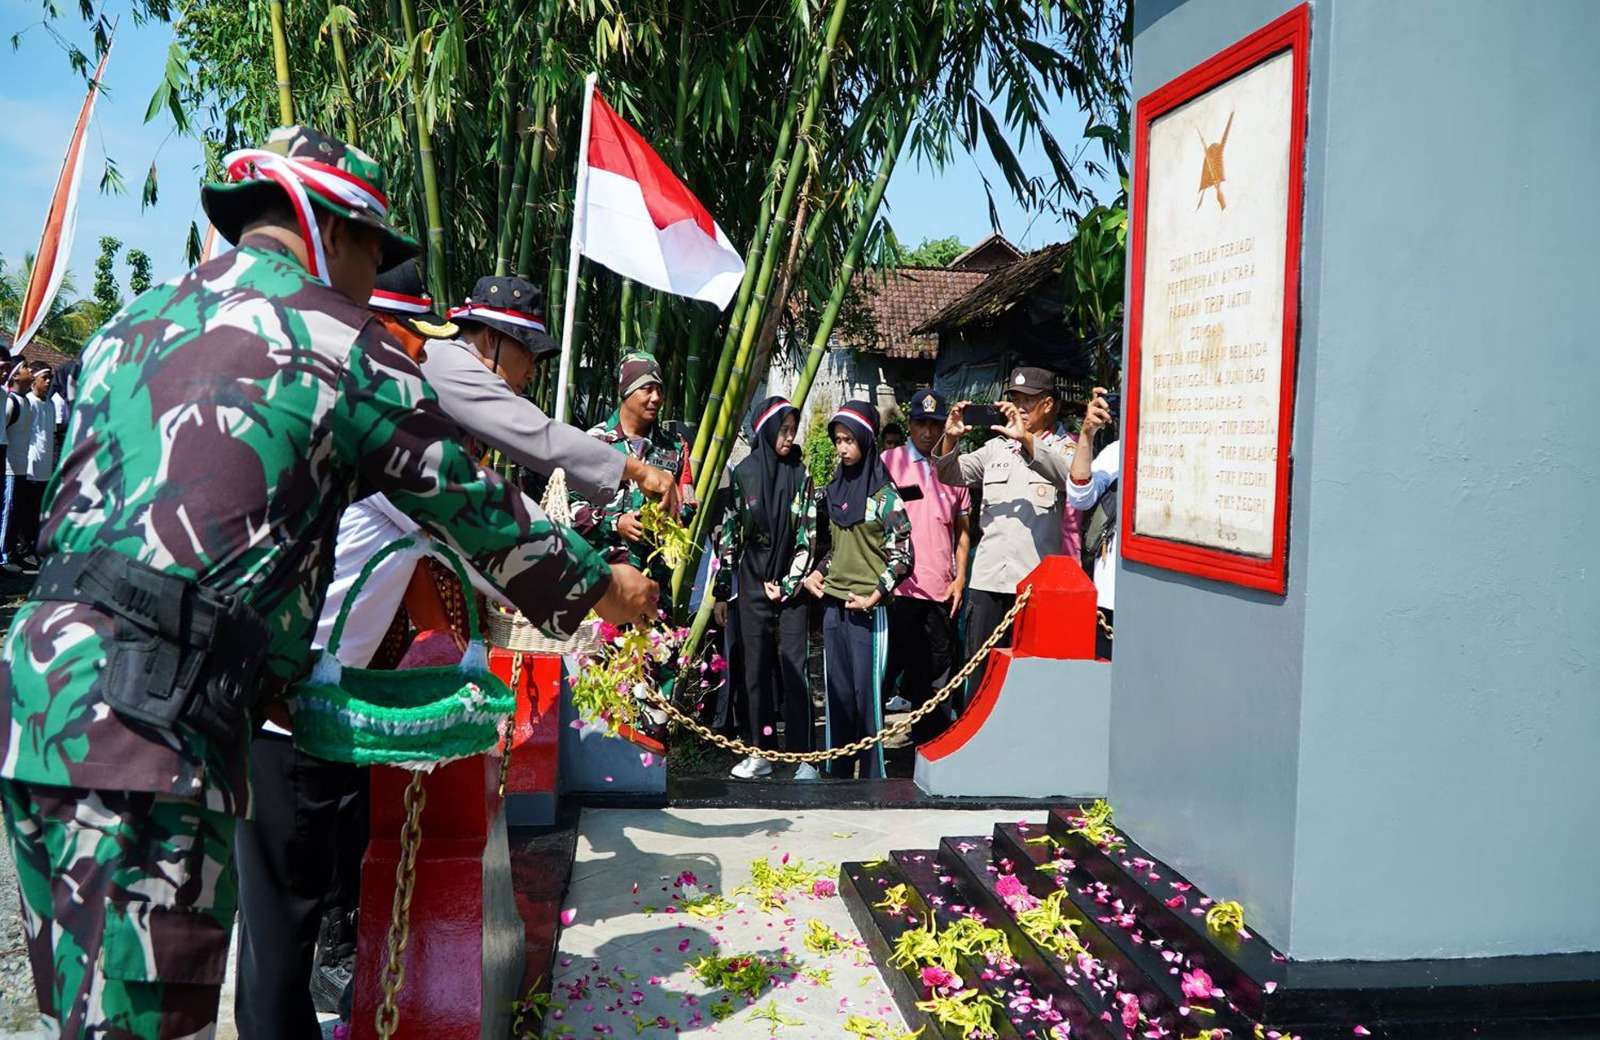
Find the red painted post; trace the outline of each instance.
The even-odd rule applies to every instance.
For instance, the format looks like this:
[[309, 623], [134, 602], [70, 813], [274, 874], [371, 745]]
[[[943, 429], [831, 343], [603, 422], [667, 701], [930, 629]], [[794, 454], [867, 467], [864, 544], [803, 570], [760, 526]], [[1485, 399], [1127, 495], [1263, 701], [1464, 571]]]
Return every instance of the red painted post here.
[[1097, 602], [1096, 589], [1078, 561], [1067, 556], [1046, 556], [1017, 588], [1032, 584], [1033, 591], [1029, 602], [1016, 620], [1012, 642], [1013, 656], [1061, 659], [1094, 659]]
[[[471, 1040], [491, 1034], [506, 1016], [510, 999], [496, 990], [513, 990], [520, 974], [522, 929], [515, 913], [503, 827], [499, 822], [498, 760], [486, 755], [446, 763], [425, 777], [427, 800], [421, 816], [422, 837], [417, 856], [403, 984], [397, 996], [400, 1026], [394, 1036], [403, 1040]], [[411, 774], [382, 766], [371, 771], [370, 840], [362, 871], [353, 1031], [357, 1040], [376, 1037], [374, 1015], [382, 1000], [380, 976], [384, 964], [404, 820], [403, 793]], [[507, 964], [507, 947], [514, 947], [514, 964]], [[503, 981], [514, 967], [515, 975], [509, 984]]]
[[554, 801], [558, 790], [558, 779], [562, 659], [556, 655], [495, 649], [490, 652], [491, 671], [510, 685], [513, 660], [520, 656], [521, 662], [517, 670], [517, 710], [513, 741], [513, 751], [506, 784], [506, 794], [546, 794]]

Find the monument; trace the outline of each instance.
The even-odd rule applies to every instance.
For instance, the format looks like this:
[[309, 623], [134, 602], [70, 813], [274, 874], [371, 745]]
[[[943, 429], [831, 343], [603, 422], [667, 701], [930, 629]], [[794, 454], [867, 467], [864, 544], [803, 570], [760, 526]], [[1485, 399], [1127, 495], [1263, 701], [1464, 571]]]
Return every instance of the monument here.
[[[1600, 1035], [1600, 908], [1583, 876], [1600, 843], [1600, 683], [1595, 549], [1583, 526], [1600, 502], [1600, 468], [1592, 447], [1600, 370], [1588, 357], [1598, 219], [1585, 172], [1600, 154], [1594, 116], [1600, 72], [1585, 48], [1600, 30], [1600, 7], [1575, 0], [1511, 8], [1479, 1], [1385, 4], [1370, 0], [1144, 0], [1134, 6], [1134, 125], [1116, 662], [1111, 668], [1107, 803], [1066, 805], [1048, 816], [843, 868], [840, 886], [910, 1024], [949, 1036], [905, 955], [908, 929], [955, 927], [968, 906], [1005, 935], [1016, 963], [960, 962], [957, 972], [1018, 1036], [1197, 1036], [1575, 1037]], [[1062, 687], [1062, 754], [1080, 754], [1070, 707], [1079, 691]]]

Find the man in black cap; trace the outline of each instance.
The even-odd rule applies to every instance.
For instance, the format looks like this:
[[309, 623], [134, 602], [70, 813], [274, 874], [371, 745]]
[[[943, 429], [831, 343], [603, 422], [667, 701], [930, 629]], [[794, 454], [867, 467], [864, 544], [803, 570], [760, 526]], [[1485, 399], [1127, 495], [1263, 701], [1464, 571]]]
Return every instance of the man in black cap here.
[[[884, 452], [881, 458], [899, 492], [911, 522], [915, 561], [912, 575], [898, 587], [889, 607], [889, 685], [897, 675], [906, 696], [890, 700], [885, 709], [904, 711], [921, 705], [948, 677], [954, 665], [954, 620], [963, 601], [970, 545], [968, 489], [942, 483], [935, 472], [932, 459], [949, 415], [945, 397], [937, 391], [926, 387], [913, 392], [908, 408], [909, 442]], [[936, 737], [949, 718], [937, 711], [921, 720], [911, 734], [914, 743], [922, 744]]]
[[[966, 638], [966, 655], [975, 653], [1014, 602], [1017, 586], [1045, 556], [1061, 553], [1062, 512], [1072, 459], [1069, 441], [1055, 433], [1060, 407], [1053, 374], [1042, 368], [1021, 365], [1012, 372], [998, 406], [1006, 422], [988, 427], [998, 435], [973, 452], [959, 453], [959, 440], [973, 429], [963, 421], [963, 410], [972, 403], [964, 400], [950, 409], [935, 465], [940, 481], [968, 487], [981, 483], [983, 498], [979, 522], [979, 543], [972, 566]], [[998, 645], [1009, 646], [1009, 632]]]

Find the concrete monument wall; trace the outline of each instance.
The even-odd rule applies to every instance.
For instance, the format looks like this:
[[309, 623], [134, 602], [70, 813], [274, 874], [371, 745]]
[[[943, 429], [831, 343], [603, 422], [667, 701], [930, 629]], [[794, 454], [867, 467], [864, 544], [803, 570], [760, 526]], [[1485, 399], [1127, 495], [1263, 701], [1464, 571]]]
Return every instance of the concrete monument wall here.
[[[1313, 7], [1287, 596], [1253, 592], [1126, 561], [1118, 578], [1110, 788], [1120, 823], [1216, 897], [1241, 899], [1254, 926], [1297, 959], [1494, 955], [1600, 949], [1600, 921], [1583, 869], [1600, 850], [1600, 557], [1591, 534], [1600, 511], [1600, 364], [1593, 356], [1600, 219], [1592, 172], [1600, 161], [1600, 72], [1585, 43], [1600, 34], [1600, 5], [1568, 0], [1508, 8], [1488, 0], [1382, 3], [1372, 0], [1320, 0]], [[1138, 98], [1295, 6], [1278, 0], [1145, 0], [1135, 6], [1134, 95]]]

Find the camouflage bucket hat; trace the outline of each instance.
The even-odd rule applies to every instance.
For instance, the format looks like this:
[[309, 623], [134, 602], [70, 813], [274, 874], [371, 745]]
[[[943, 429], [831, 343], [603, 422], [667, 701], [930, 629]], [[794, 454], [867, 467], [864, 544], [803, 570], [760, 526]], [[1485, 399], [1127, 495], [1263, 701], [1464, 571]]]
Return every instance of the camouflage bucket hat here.
[[[244, 227], [275, 199], [285, 195], [300, 218], [303, 232], [308, 234], [316, 216], [305, 207], [309, 203], [336, 215], [369, 226], [383, 237], [382, 272], [419, 253], [419, 243], [386, 223], [389, 204], [384, 191], [384, 174], [377, 160], [360, 149], [302, 125], [275, 129], [261, 149], [244, 149], [230, 153], [224, 160], [228, 181], [208, 184], [202, 190], [202, 204], [211, 222], [226, 240], [236, 245]], [[320, 266], [320, 242], [307, 242], [315, 264]]]

